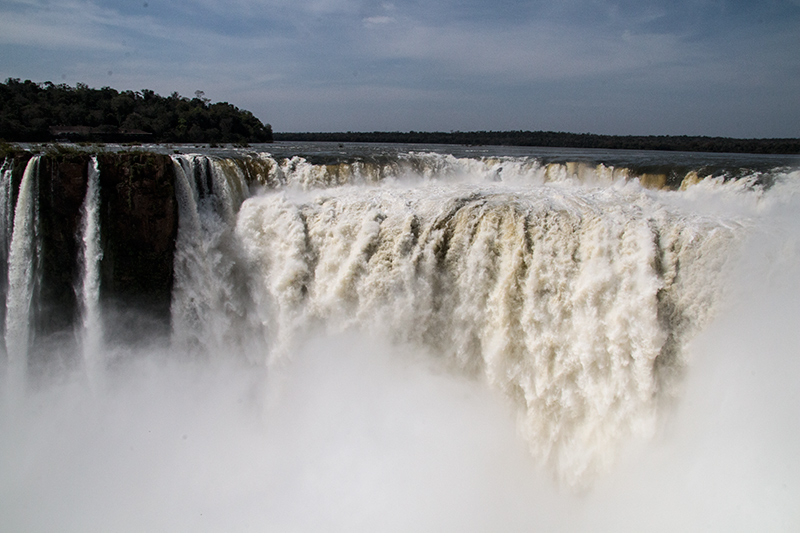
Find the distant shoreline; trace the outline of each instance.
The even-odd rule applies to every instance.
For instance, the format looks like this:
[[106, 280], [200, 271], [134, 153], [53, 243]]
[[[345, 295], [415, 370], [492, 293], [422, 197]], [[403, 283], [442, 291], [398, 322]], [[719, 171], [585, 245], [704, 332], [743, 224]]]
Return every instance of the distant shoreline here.
[[800, 138], [764, 139], [743, 139], [720, 137], [688, 136], [624, 136], [535, 131], [485, 131], [463, 132], [377, 132], [295, 132], [273, 133], [273, 140], [278, 141], [330, 142], [433, 144], [527, 146], [545, 147], [677, 151], [696, 152], [770, 154], [800, 154]]

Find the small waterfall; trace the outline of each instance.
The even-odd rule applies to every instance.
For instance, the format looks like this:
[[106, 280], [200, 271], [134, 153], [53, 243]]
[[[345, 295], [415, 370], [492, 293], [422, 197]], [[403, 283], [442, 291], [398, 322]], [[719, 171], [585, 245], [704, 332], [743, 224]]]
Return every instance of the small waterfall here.
[[10, 232], [13, 227], [13, 219], [12, 190], [13, 160], [5, 160], [0, 170], [0, 257], [2, 260], [2, 266], [5, 267], [8, 259], [8, 252], [11, 236]]
[[82, 246], [81, 269], [81, 281], [79, 289], [82, 317], [80, 332], [80, 338], [83, 358], [90, 381], [96, 384], [102, 373], [102, 360], [103, 328], [99, 305], [100, 287], [100, 262], [103, 255], [100, 238], [100, 206], [99, 171], [97, 158], [93, 156], [89, 164], [87, 190], [82, 209], [81, 242]]
[[[13, 159], [5, 159], [0, 170], [0, 267], [2, 274], [0, 274], [0, 294], [4, 303], [8, 286], [7, 272], [9, 247], [11, 236], [11, 231], [13, 228], [13, 197], [12, 193]], [[5, 343], [0, 346], [0, 360], [5, 361], [6, 357]], [[5, 310], [3, 307], [0, 323], [5, 324]]]
[[10, 246], [8, 262], [8, 289], [6, 297], [5, 341], [8, 360], [8, 391], [14, 397], [24, 390], [27, 370], [27, 360], [30, 331], [30, 312], [33, 295], [36, 253], [37, 215], [37, 182], [40, 157], [35, 155], [27, 164], [20, 186], [15, 210], [13, 230]]
[[239, 206], [250, 193], [242, 172], [233, 162], [216, 160], [203, 156], [173, 156], [176, 179], [175, 185], [179, 208], [179, 228], [175, 251], [174, 282], [172, 305], [173, 344], [191, 352], [220, 353], [243, 344], [246, 330], [241, 323], [246, 317], [247, 283], [236, 261], [239, 256], [233, 231]]

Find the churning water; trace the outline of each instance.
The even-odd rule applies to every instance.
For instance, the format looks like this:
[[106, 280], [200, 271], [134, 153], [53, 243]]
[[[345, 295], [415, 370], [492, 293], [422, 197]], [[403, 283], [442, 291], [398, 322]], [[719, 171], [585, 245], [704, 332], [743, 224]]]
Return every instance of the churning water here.
[[7, 256], [5, 401], [0, 419], [0, 523], [8, 531], [488, 531], [657, 531], [696, 530], [787, 531], [800, 527], [800, 393], [800, 174], [797, 163], [754, 157], [574, 151], [520, 154], [517, 149], [426, 151], [326, 146], [276, 147], [272, 153], [172, 155], [179, 215], [169, 338], [142, 331], [135, 345], [110, 342], [115, 325], [101, 306], [98, 162], [91, 159], [80, 233], [82, 276], [75, 284], [81, 309], [73, 364], [53, 363], [32, 373], [28, 355], [30, 306], [36, 301], [37, 157], [28, 162], [12, 207], [11, 171], [4, 166], [2, 220]]

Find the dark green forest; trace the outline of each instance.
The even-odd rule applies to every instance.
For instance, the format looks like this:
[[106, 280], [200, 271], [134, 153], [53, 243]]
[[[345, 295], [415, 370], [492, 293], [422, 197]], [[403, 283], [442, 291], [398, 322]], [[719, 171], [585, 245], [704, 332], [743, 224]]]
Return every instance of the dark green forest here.
[[163, 97], [150, 90], [120, 92], [110, 87], [94, 89], [80, 83], [74, 88], [66, 84], [40, 83], [10, 78], [0, 85], [0, 139], [15, 142], [44, 142], [56, 140], [108, 142], [184, 142], [233, 143], [272, 142], [271, 126], [263, 123], [251, 113], [226, 102], [211, 103], [200, 90], [191, 99], [174, 92], [168, 97]]
[[522, 146], [578, 148], [646, 150], [772, 154], [800, 154], [800, 139], [740, 139], [720, 137], [688, 136], [620, 136], [537, 131], [487, 131], [465, 132], [356, 132], [324, 133], [275, 133], [275, 141], [314, 141], [380, 143], [407, 143]]

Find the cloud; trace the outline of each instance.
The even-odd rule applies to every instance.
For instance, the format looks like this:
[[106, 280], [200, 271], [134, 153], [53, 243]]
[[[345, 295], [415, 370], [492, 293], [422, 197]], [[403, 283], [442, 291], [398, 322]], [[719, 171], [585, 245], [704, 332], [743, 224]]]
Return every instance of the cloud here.
[[365, 25], [370, 26], [378, 26], [388, 24], [395, 20], [391, 17], [383, 15], [384, 16], [377, 16], [367, 17], [363, 19]]
[[357, 0], [233, 0], [226, 1], [213, 0], [189, 0], [183, 4], [187, 11], [200, 11], [205, 13], [218, 15], [228, 19], [243, 16], [267, 19], [297, 20], [303, 16], [315, 16], [342, 14], [357, 14], [364, 11], [368, 7], [368, 2]]
[[53, 16], [53, 20], [29, 20], [25, 17], [13, 14], [7, 14], [0, 21], [0, 43], [8, 45], [16, 45], [35, 46], [50, 49], [61, 49], [65, 48], [83, 50], [120, 50], [122, 46], [92, 32], [87, 34], [79, 28]]
[[83, 50], [95, 49], [108, 50], [120, 48], [119, 42], [109, 39], [104, 27], [115, 24], [113, 19], [108, 17], [109, 13], [101, 11], [91, 4], [69, 2], [53, 6], [32, 1], [10, 3], [6, 8], [0, 8], [0, 43], [41, 47], [51, 49], [60, 49], [65, 48]]
[[369, 54], [374, 59], [382, 60], [401, 59], [435, 64], [438, 72], [461, 76], [493, 77], [500, 83], [516, 83], [534, 80], [547, 80], [627, 73], [640, 68], [651, 68], [680, 60], [689, 61], [698, 54], [682, 44], [680, 36], [671, 34], [635, 33], [628, 31], [608, 31], [604, 28], [583, 28], [578, 32], [564, 25], [534, 22], [507, 28], [501, 32], [492, 27], [485, 27], [479, 24], [454, 24], [443, 26], [427, 26], [410, 20], [391, 29], [381, 27], [381, 32], [371, 36]]
[[[157, 1], [120, 3], [109, 0], [8, 0], [0, 4], [0, 75], [44, 80], [58, 78], [98, 85], [109, 84], [108, 70], [118, 88], [152, 88], [189, 94], [200, 88], [213, 97], [253, 109], [270, 109], [269, 101], [284, 103], [286, 117], [305, 115], [301, 123], [323, 122], [325, 113], [344, 119], [366, 101], [375, 102], [372, 116], [396, 116], [391, 107], [409, 104], [407, 121], [430, 119], [430, 109], [450, 99], [453, 109], [480, 102], [479, 109], [487, 109], [483, 127], [492, 129], [494, 117], [531, 115], [511, 108], [534, 99], [545, 108], [548, 102], [581, 101], [581, 116], [594, 113], [606, 120], [601, 101], [610, 98], [639, 105], [638, 112], [661, 109], [664, 115], [697, 114], [696, 109], [719, 108], [720, 96], [737, 91], [747, 106], [780, 106], [800, 121], [797, 101], [789, 101], [786, 88], [798, 87], [800, 33], [796, 32], [800, 11], [788, 0], [757, 7], [733, 4], [724, 0], [677, 0], [676, 4], [623, 0], [567, 0], [557, 3], [540, 0], [443, 0], [429, 3], [371, 0], [189, 0], [177, 4]], [[344, 129], [372, 129], [368, 115]], [[497, 94], [503, 94], [507, 109], [496, 102]], [[490, 100], [494, 107], [490, 114], [485, 104]], [[463, 127], [444, 123], [442, 129]], [[471, 112], [480, 123], [480, 110]], [[727, 109], [727, 117], [739, 110]]]

